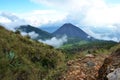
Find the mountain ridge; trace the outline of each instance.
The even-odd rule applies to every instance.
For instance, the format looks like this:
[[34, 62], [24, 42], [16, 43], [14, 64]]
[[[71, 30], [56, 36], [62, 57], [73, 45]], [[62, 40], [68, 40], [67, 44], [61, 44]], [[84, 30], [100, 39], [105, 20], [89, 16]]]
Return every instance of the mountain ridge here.
[[76, 26], [70, 23], [66, 23], [63, 25], [58, 29], [54, 32], [52, 34], [58, 37], [61, 36], [65, 35], [71, 38], [79, 38], [87, 40], [88, 39], [92, 37], [83, 31], [83, 30]]
[[43, 30], [30, 25], [22, 25], [16, 29], [19, 30], [21, 32], [27, 32], [25, 33], [34, 32], [39, 35], [38, 36], [36, 39], [38, 40], [39, 39], [44, 39], [42, 40], [47, 39], [49, 39], [53, 37], [52, 34], [49, 33]]

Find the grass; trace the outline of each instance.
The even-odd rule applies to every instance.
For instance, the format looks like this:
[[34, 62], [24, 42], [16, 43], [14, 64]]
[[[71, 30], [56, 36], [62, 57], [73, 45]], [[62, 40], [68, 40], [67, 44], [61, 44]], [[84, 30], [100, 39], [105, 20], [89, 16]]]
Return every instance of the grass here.
[[61, 73], [61, 72], [60, 68], [64, 68], [62, 67], [66, 64], [64, 63], [65, 59], [65, 54], [63, 53], [59, 50], [59, 51], [55, 49], [51, 46], [45, 45], [47, 44], [40, 43], [36, 41], [31, 40], [28, 36], [24, 37], [22, 36], [17, 32], [15, 33], [11, 31], [9, 31], [5, 29], [1, 26], [0, 27], [0, 80], [34, 80], [42, 80], [44, 79], [49, 80], [51, 78], [53, 80], [59, 78], [59, 76]]
[[79, 43], [71, 44], [67, 44], [61, 47], [61, 51], [62, 50], [66, 53], [70, 53], [71, 54], [84, 51], [89, 50], [87, 51], [92, 50], [94, 51], [100, 49], [102, 50], [103, 49], [108, 49], [108, 51], [111, 47], [116, 45], [118, 43], [111, 41], [101, 41], [97, 40], [99, 41], [86, 42], [88, 41], [80, 41]]

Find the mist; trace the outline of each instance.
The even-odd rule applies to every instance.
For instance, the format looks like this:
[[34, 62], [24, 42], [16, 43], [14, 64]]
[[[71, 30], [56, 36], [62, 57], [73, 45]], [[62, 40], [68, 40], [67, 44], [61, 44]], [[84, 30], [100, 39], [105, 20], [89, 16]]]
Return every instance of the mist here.
[[33, 31], [28, 33], [24, 32], [21, 32], [22, 37], [23, 36], [28, 36], [26, 35], [30, 36], [31, 39], [35, 39], [40, 35]]
[[[60, 38], [54, 37], [53, 37], [50, 39], [48, 39], [44, 40], [40, 39], [37, 41], [44, 43], [48, 45], [50, 45], [56, 48], [58, 48], [62, 46], [66, 41], [67, 43], [67, 36], [65, 35]], [[33, 31], [28, 33], [24, 32], [21, 31], [21, 35], [24, 36], [28, 36], [26, 35], [30, 36], [31, 39], [37, 39], [35, 38], [39, 37], [39, 33], [38, 35], [37, 33]]]
[[64, 36], [60, 38], [52, 37], [51, 39], [45, 40], [39, 40], [39, 42], [43, 42], [44, 43], [52, 46], [56, 48], [58, 48], [64, 44], [66, 41], [67, 43], [67, 36], [65, 34]]

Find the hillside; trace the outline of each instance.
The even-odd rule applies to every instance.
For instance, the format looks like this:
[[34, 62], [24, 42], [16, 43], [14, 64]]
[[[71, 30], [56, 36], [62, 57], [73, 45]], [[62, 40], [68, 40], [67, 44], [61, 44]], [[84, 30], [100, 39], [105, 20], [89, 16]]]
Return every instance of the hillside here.
[[91, 39], [87, 37], [89, 37], [89, 35], [79, 28], [70, 23], [66, 23], [58, 29], [54, 32], [53, 31], [53, 35], [58, 36], [68, 35], [66, 36], [69, 38], [79, 38], [85, 40]]
[[26, 37], [21, 36], [19, 33], [15, 33], [11, 31], [9, 31], [5, 29], [1, 26], [0, 27], [0, 80], [44, 80], [42, 79], [49, 80], [57, 80], [62, 72], [62, 66], [64, 66], [64, 61], [65, 57], [63, 53], [60, 51], [56, 50], [52, 47], [36, 41], [34, 41], [30, 39], [26, 35]]
[[97, 79], [100, 80], [120, 80], [120, 44], [118, 44], [118, 45], [112, 48], [111, 51], [112, 51], [110, 55], [106, 58], [105, 59], [103, 63], [98, 72], [98, 76]]
[[35, 38], [36, 40], [41, 39], [45, 40], [43, 39], [48, 39], [52, 37], [52, 34], [49, 33], [40, 29], [30, 25], [23, 25], [18, 28], [16, 29], [22, 32], [31, 33], [29, 32], [34, 32], [39, 35], [38, 36], [38, 37]]
[[109, 49], [117, 44], [117, 42], [111, 41], [95, 40], [97, 41], [89, 41], [91, 42], [85, 41], [81, 41], [77, 43], [71, 44], [66, 44], [60, 47], [60, 50], [61, 48], [64, 52], [65, 50], [65, 53], [75, 53], [85, 51], [94, 51], [98, 49]]
[[114, 52], [118, 49], [120, 48], [120, 44], [117, 43], [112, 41], [102, 41], [84, 42], [78, 44], [74, 44], [70, 46], [65, 46], [60, 49], [55, 49], [51, 46], [35, 41], [31, 40], [28, 36], [21, 36], [17, 31], [15, 32], [9, 31], [0, 26], [0, 71], [0, 80], [97, 80], [97, 78], [99, 74], [98, 72], [101, 66], [103, 65], [104, 59], [108, 57], [110, 53]]
[[[88, 50], [85, 50], [81, 52], [77, 52], [76, 54], [72, 54], [71, 58], [68, 60], [66, 64], [67, 64], [67, 68], [68, 68], [66, 72], [62, 75], [61, 80], [120, 80], [120, 75], [119, 77], [120, 73], [120, 44], [116, 44], [116, 45], [110, 47], [112, 48], [107, 49], [103, 48], [95, 49], [96, 50], [92, 49], [87, 51]], [[74, 55], [74, 59], [73, 57]]]

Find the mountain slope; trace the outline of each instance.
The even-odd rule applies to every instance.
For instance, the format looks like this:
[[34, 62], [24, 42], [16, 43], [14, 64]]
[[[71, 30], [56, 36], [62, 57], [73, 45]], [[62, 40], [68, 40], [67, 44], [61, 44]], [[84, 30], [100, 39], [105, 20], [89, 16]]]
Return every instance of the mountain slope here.
[[117, 45], [113, 47], [112, 46], [111, 53], [107, 58], [105, 58], [103, 63], [98, 72], [98, 78], [97, 76], [98, 79], [96, 80], [120, 80], [120, 77], [117, 75], [120, 75], [120, 44]]
[[[119, 76], [118, 76], [120, 73], [120, 44], [116, 43], [109, 41], [111, 42], [104, 42], [100, 43], [102, 42], [96, 44], [95, 42], [95, 44], [91, 43], [92, 45], [89, 44], [89, 47], [86, 46], [87, 49], [86, 50], [84, 46], [81, 46], [81, 48], [85, 49], [85, 50], [78, 52], [75, 54], [70, 54], [70, 50], [68, 55], [71, 56], [68, 59], [67, 65], [68, 69], [66, 71], [63, 75], [62, 79], [60, 80], [72, 80], [70, 79], [75, 80], [119, 80]], [[109, 79], [106, 79], [106, 77], [109, 77]], [[112, 55], [109, 54], [112, 53]], [[74, 47], [76, 47], [75, 45]]]
[[49, 80], [56, 80], [61, 73], [62, 72], [58, 69], [64, 64], [64, 54], [59, 51], [55, 50], [53, 47], [46, 45], [42, 43], [37, 42], [27, 38], [28, 37], [24, 37], [17, 33], [15, 34], [14, 32], [10, 31], [9, 31], [5, 29], [1, 26], [0, 27], [0, 80], [44, 80], [42, 79]]
[[52, 37], [53, 36], [49, 33], [38, 28], [28, 25], [23, 25], [19, 27], [18, 30], [20, 30], [22, 32], [31, 33], [29, 32], [34, 32], [39, 35], [36, 39], [38, 40], [39, 39], [47, 39]]
[[66, 35], [69, 37], [67, 38], [75, 38], [86, 39], [84, 40], [88, 39], [89, 35], [79, 28], [70, 23], [67, 23], [65, 24], [59, 28], [59, 29], [54, 32], [53, 31], [53, 35], [57, 36], [61, 36]]
[[42, 26], [39, 28], [50, 33], [52, 33], [59, 28], [55, 26]]
[[60, 48], [67, 53], [77, 53], [77, 52], [90, 50], [93, 49], [91, 50], [102, 49], [109, 49], [117, 44], [117, 42], [111, 41], [104, 41], [100, 40], [102, 41], [98, 40], [100, 41], [92, 41], [90, 42], [82, 41], [79, 43], [77, 43], [69, 45], [70, 44], [66, 45], [64, 45]]

